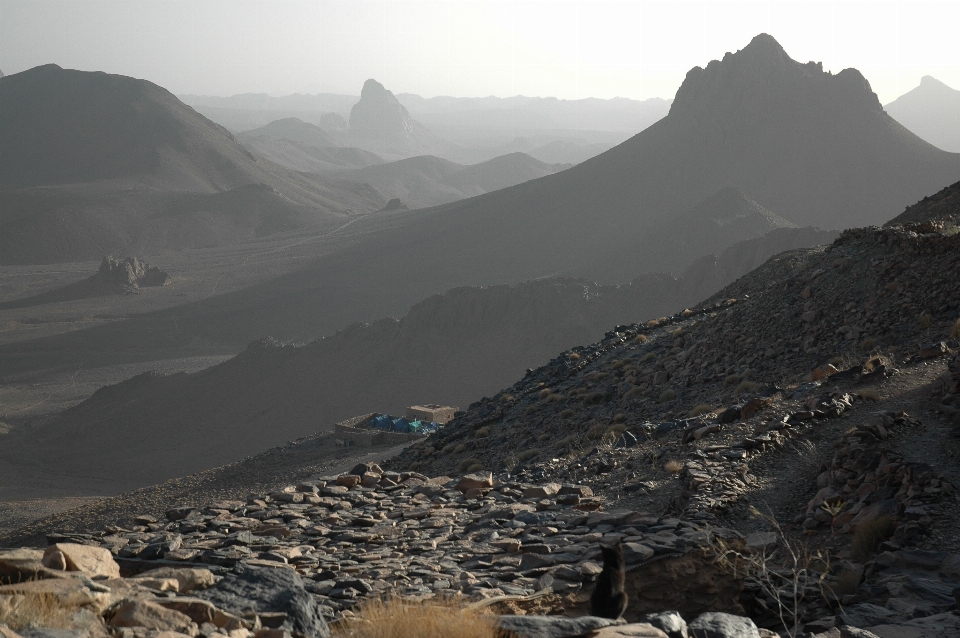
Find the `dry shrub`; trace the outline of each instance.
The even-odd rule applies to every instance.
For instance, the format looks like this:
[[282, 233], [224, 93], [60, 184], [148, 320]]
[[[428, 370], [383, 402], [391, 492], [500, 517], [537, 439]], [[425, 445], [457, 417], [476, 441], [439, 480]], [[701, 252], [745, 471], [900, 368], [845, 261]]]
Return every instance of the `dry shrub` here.
[[851, 556], [853, 560], [862, 563], [866, 563], [884, 541], [890, 538], [896, 527], [894, 519], [888, 515], [884, 515], [858, 525], [855, 531], [851, 545]]
[[534, 449], [522, 451], [517, 457], [519, 462], [525, 462], [529, 460], [534, 458], [539, 455], [539, 451]]
[[555, 393], [549, 395], [546, 400], [548, 403], [557, 402], [562, 402], [566, 400], [566, 398], [563, 394]]
[[442, 449], [440, 454], [447, 455], [453, 452], [456, 446], [452, 443], [447, 443]]
[[552, 390], [549, 388], [542, 388], [544, 389], [540, 390], [539, 395], [538, 394], [540, 400], [546, 399], [552, 394]]
[[645, 343], [648, 339], [648, 337], [644, 334], [639, 334], [635, 337], [634, 342], [637, 343]]
[[693, 315], [694, 313], [692, 310], [688, 309], [684, 309], [681, 314], [684, 317], [688, 317]]
[[0, 597], [0, 625], [5, 624], [15, 631], [25, 628], [31, 625], [56, 629], [68, 629], [73, 627], [73, 616], [81, 605], [68, 601], [62, 601], [52, 594], [44, 593], [31, 593], [29, 594], [18, 594]]
[[750, 381], [742, 381], [737, 387], [734, 394], [738, 397], [741, 395], [746, 393], [749, 394], [755, 393], [759, 391], [761, 387], [758, 383]]
[[683, 465], [680, 461], [672, 460], [667, 462], [664, 466], [664, 470], [671, 473], [679, 473], [683, 469]]
[[648, 321], [646, 324], [647, 327], [655, 327], [659, 325], [659, 320], [655, 319]]
[[479, 610], [459, 609], [451, 603], [439, 604], [435, 601], [409, 602], [394, 597], [386, 600], [375, 600], [361, 604], [354, 617], [344, 620], [334, 628], [333, 635], [337, 638], [494, 638], [497, 634], [493, 616], [481, 614]]
[[559, 450], [559, 449], [571, 447], [576, 443], [577, 439], [577, 435], [571, 435], [561, 439], [555, 443], [554, 447]]
[[408, 469], [410, 471], [416, 471], [422, 465], [420, 461], [414, 461], [409, 464]]
[[622, 423], [627, 420], [625, 419], [627, 418], [625, 414], [621, 413], [617, 413], [614, 417], [614, 419], [613, 419], [615, 423]]
[[462, 443], [458, 445], [453, 450], [455, 454], [461, 454], [468, 450], [468, 446], [464, 443]]
[[670, 333], [671, 337], [675, 339], [676, 339], [683, 336], [684, 332], [682, 328], [678, 327]]
[[855, 594], [859, 588], [860, 580], [860, 574], [852, 570], [848, 570], [839, 574], [829, 588], [835, 596], [851, 595]]
[[572, 361], [576, 361], [580, 359], [581, 357], [579, 353], [571, 353], [568, 357], [568, 359]]
[[644, 363], [651, 361], [656, 359], [656, 354], [652, 352], [648, 352], [640, 361]]
[[549, 433], [543, 433], [537, 437], [537, 441], [540, 442], [545, 442], [551, 439], [552, 435]]
[[931, 326], [933, 318], [930, 313], [925, 313], [921, 315], [918, 321], [918, 326], [920, 330], [926, 330]]
[[574, 410], [567, 408], [569, 409], [565, 409], [559, 413], [559, 415], [562, 419], [566, 419], [571, 417], [575, 414]]
[[524, 416], [528, 416], [537, 411], [537, 406], [533, 405], [529, 405], [524, 411]]
[[950, 334], [951, 338], [956, 339], [960, 339], [960, 318], [958, 318], [956, 322], [952, 328]]
[[724, 386], [731, 386], [740, 383], [741, 379], [740, 375], [736, 374], [731, 374], [724, 378]]
[[622, 397], [626, 400], [632, 399], [641, 395], [643, 390], [638, 386], [634, 386], [626, 392]]
[[472, 458], [462, 459], [458, 465], [458, 471], [468, 473], [474, 471], [468, 468], [478, 464], [480, 465], [482, 470], [482, 465], [478, 459], [470, 457]]
[[659, 397], [659, 402], [664, 403], [676, 400], [677, 394], [673, 389], [667, 389], [662, 392]]
[[860, 398], [866, 400], [874, 401], [875, 402], [881, 399], [879, 392], [874, 389], [864, 389], [859, 392]]
[[689, 414], [690, 417], [695, 417], [704, 415], [713, 412], [714, 408], [709, 404], [699, 404], [692, 409]]
[[491, 430], [489, 426], [485, 426], [480, 428], [473, 433], [476, 438], [481, 438], [489, 436]]
[[515, 400], [514, 396], [510, 394], [505, 394], [500, 397], [500, 401], [503, 402], [507, 402]]
[[860, 345], [860, 349], [864, 351], [869, 351], [876, 347], [877, 343], [877, 340], [873, 338], [867, 338], [862, 341]]
[[611, 369], [615, 370], [621, 368], [625, 365], [625, 361], [621, 359], [617, 359], [619, 360], [614, 360], [611, 364]]
[[466, 473], [472, 473], [480, 471], [484, 469], [483, 463], [477, 462], [472, 464], [465, 469]]

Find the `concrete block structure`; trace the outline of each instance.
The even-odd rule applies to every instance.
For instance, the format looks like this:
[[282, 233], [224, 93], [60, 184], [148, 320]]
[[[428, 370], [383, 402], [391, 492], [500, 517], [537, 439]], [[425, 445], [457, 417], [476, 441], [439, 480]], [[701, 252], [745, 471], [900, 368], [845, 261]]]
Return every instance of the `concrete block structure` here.
[[455, 414], [460, 409], [455, 406], [443, 406], [435, 404], [422, 404], [408, 407], [405, 416], [408, 420], [417, 420], [429, 422], [433, 421], [440, 424], [445, 424], [453, 419]]

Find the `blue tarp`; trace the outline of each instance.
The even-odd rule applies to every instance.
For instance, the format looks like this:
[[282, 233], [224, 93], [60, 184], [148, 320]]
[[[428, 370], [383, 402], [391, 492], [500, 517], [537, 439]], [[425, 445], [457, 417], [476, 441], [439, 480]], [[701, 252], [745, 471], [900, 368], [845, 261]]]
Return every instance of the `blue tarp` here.
[[409, 432], [409, 422], [405, 418], [401, 417], [402, 418], [394, 419], [391, 430], [397, 432], [405, 433]]
[[437, 432], [439, 429], [439, 424], [436, 422], [423, 422], [421, 426], [420, 433], [427, 434]]
[[385, 415], [379, 415], [381, 416], [374, 417], [371, 421], [372, 427], [383, 430], [390, 430], [392, 427], [392, 420], [389, 416]]

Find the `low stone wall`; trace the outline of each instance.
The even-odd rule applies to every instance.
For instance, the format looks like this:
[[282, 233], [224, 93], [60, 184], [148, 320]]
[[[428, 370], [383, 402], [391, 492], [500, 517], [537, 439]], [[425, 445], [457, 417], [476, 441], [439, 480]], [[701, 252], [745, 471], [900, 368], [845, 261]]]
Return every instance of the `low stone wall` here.
[[423, 434], [407, 433], [392, 432], [363, 427], [362, 424], [367, 422], [372, 418], [379, 415], [379, 413], [368, 413], [337, 423], [334, 430], [336, 434], [345, 440], [350, 446], [365, 447], [388, 445], [397, 445], [422, 438]]

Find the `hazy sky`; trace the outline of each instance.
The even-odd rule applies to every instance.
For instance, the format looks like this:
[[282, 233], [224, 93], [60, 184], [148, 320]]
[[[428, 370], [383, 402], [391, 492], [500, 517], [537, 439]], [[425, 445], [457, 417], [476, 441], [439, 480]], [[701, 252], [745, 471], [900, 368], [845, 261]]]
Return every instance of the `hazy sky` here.
[[686, 2], [512, 1], [322, 0], [124, 0], [120, 1], [0, 0], [0, 70], [8, 74], [51, 62], [73, 69], [100, 70], [145, 78], [178, 93], [221, 95], [258, 91], [275, 95], [324, 91], [357, 95], [364, 80], [373, 76], [394, 91], [433, 96], [539, 95], [566, 98], [626, 96], [632, 98], [673, 97], [687, 70], [744, 47], [757, 32], [771, 33], [794, 59], [823, 61], [824, 68], [836, 72], [851, 66], [863, 71], [884, 104], [916, 86], [923, 75], [931, 75], [960, 90], [960, 49], [955, 32], [960, 21], [960, 2]]

